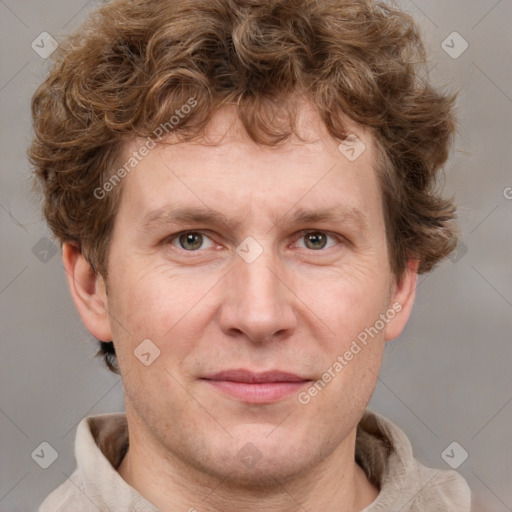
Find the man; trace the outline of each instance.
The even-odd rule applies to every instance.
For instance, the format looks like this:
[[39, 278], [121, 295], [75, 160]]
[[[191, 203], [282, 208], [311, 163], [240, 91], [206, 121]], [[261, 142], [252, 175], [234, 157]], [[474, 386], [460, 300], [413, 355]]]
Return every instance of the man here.
[[108, 367], [122, 376], [127, 413], [85, 418], [78, 427], [76, 442], [77, 471], [44, 501], [40, 511], [300, 511], [469, 511], [471, 492], [456, 472], [428, 469], [415, 460], [405, 434], [385, 418], [365, 409], [375, 388], [385, 343], [400, 336], [413, 306], [417, 273], [426, 272], [452, 251], [456, 242], [453, 205], [435, 192], [436, 175], [446, 159], [453, 131], [452, 98], [433, 90], [416, 67], [424, 55], [416, 27], [408, 16], [385, 4], [364, 0], [313, 1], [309, 0], [118, 0], [104, 6], [81, 30], [60, 45], [58, 61], [33, 98], [35, 136], [30, 155], [44, 195], [46, 220], [62, 243], [63, 262], [73, 299], [87, 328], [99, 341]]

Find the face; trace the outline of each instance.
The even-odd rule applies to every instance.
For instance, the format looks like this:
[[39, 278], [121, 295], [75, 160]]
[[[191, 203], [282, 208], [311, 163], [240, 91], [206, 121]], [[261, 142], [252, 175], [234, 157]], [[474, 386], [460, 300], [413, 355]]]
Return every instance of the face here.
[[[407, 319], [405, 288], [395, 282], [389, 266], [380, 190], [374, 166], [376, 150], [370, 136], [360, 128], [352, 128], [367, 148], [354, 162], [348, 159], [311, 111], [303, 110], [304, 144], [295, 139], [279, 147], [260, 147], [249, 140], [230, 111], [218, 113], [209, 129], [210, 140], [156, 147], [126, 176], [109, 252], [105, 330], [112, 334], [123, 378], [127, 412], [144, 444], [211, 476], [264, 483], [275, 477], [283, 481], [336, 455], [353, 432], [374, 390], [385, 341], [398, 335]], [[126, 147], [127, 156], [141, 144]]]

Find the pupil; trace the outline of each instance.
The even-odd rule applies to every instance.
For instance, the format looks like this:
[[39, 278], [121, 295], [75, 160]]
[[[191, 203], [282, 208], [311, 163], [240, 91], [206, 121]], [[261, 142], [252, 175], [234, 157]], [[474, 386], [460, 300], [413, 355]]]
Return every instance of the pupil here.
[[326, 243], [326, 238], [324, 234], [322, 233], [312, 233], [307, 235], [307, 240], [306, 244], [309, 248], [316, 249], [322, 248], [325, 247]]
[[202, 235], [199, 233], [190, 233], [186, 234], [182, 234], [180, 237], [180, 245], [186, 250], [194, 250], [199, 248], [202, 244]]

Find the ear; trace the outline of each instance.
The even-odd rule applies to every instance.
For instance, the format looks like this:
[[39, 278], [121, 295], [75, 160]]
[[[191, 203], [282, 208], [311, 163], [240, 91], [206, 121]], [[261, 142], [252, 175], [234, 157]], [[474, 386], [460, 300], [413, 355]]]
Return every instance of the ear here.
[[402, 332], [409, 319], [414, 303], [417, 279], [418, 261], [410, 259], [408, 263], [403, 275], [399, 282], [395, 282], [388, 309], [396, 311], [396, 315], [389, 322], [386, 326], [385, 335], [385, 340], [390, 341], [398, 337]]
[[109, 319], [107, 312], [107, 300], [105, 283], [101, 275], [95, 273], [77, 245], [72, 243], [67, 242], [63, 244], [62, 253], [63, 263], [72, 297], [83, 322], [90, 333], [96, 338], [102, 341], [112, 341], [112, 336]]

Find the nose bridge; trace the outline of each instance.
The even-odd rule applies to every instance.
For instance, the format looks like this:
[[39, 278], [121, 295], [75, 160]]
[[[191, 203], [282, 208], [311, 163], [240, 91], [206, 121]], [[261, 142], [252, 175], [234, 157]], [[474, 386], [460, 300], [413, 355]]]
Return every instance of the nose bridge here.
[[280, 285], [277, 275], [275, 261], [269, 250], [264, 253], [251, 263], [244, 261], [238, 262], [237, 267], [241, 287], [246, 289], [246, 293], [238, 295], [241, 299], [244, 296], [251, 299], [247, 304], [252, 310], [265, 309], [271, 310], [276, 308], [279, 304], [281, 300]]
[[[284, 284], [280, 274], [282, 270], [270, 247], [261, 248], [259, 255], [254, 259], [244, 258], [243, 254], [235, 261], [228, 285], [228, 292], [221, 317], [224, 329], [231, 332], [242, 332], [253, 341], [262, 341], [271, 338], [277, 334], [290, 333], [294, 328], [296, 321], [292, 301], [293, 296]], [[249, 252], [256, 250], [255, 246], [251, 247], [249, 242]], [[245, 248], [242, 243], [239, 248]]]

